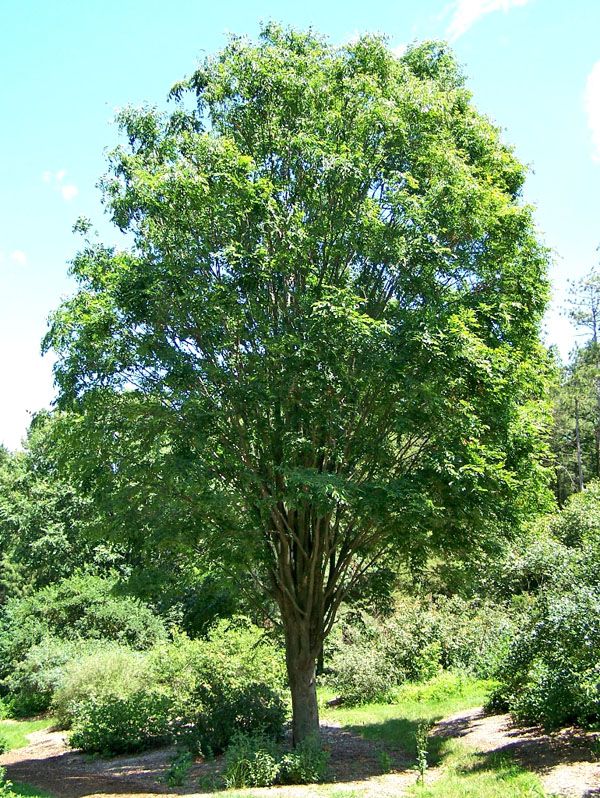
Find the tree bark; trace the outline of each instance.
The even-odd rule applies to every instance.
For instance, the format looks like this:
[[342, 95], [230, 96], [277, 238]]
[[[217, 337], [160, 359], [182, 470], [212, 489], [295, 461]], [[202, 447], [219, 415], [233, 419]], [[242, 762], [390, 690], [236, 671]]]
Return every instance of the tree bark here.
[[287, 652], [287, 670], [291, 693], [293, 718], [292, 723], [293, 743], [294, 747], [308, 737], [319, 735], [319, 718], [316, 688], [316, 658], [311, 658], [296, 659]]

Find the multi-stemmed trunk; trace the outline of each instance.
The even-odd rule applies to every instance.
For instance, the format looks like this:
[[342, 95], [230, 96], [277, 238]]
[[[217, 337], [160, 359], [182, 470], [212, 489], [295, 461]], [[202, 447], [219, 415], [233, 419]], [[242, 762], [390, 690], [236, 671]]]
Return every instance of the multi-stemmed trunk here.
[[292, 722], [293, 744], [297, 744], [308, 737], [319, 735], [319, 718], [316, 688], [316, 664], [318, 653], [307, 640], [307, 629], [297, 628], [292, 619], [284, 619], [286, 646], [286, 666], [292, 701]]
[[276, 557], [272, 574], [274, 595], [278, 604], [285, 637], [287, 674], [291, 693], [293, 717], [292, 721], [294, 746], [311, 735], [319, 734], [319, 720], [316, 690], [316, 667], [326, 633], [330, 630], [339, 601], [338, 567], [329, 516], [324, 518], [307, 506], [301, 511], [289, 511], [280, 504], [274, 511], [272, 537]]

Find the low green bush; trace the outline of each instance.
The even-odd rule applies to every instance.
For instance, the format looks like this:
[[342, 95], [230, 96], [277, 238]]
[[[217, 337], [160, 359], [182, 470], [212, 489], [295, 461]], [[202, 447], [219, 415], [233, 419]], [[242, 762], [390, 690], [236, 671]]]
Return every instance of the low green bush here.
[[391, 671], [390, 665], [379, 648], [366, 641], [354, 641], [339, 647], [333, 656], [329, 663], [332, 673], [330, 681], [336, 691], [346, 703], [353, 705], [364, 703], [378, 702], [385, 703], [392, 699], [394, 686], [397, 680], [397, 674]]
[[13, 785], [11, 781], [6, 778], [6, 769], [0, 766], [0, 798], [17, 798], [16, 793], [12, 790]]
[[209, 756], [223, 752], [235, 735], [239, 732], [250, 734], [260, 732], [271, 738], [279, 738], [282, 734], [288, 711], [287, 706], [282, 697], [269, 686], [264, 684], [253, 682], [243, 686], [234, 686], [226, 682], [219, 683], [214, 679], [212, 684], [200, 687], [191, 697], [191, 710], [184, 715], [178, 726], [178, 739], [184, 744]]
[[158, 689], [171, 698], [176, 709], [176, 731], [181, 743], [206, 755], [223, 752], [237, 730], [248, 733], [260, 731], [274, 738], [281, 735], [288, 711], [285, 695], [285, 666], [281, 650], [265, 637], [262, 631], [243, 619], [238, 619], [234, 622], [218, 624], [207, 640], [190, 641], [186, 636], [177, 637], [173, 644], [158, 647], [149, 654], [151, 679]]
[[574, 583], [566, 593], [561, 589], [546, 592], [539, 597], [526, 624], [519, 630], [498, 669], [497, 677], [500, 684], [490, 697], [489, 707], [495, 709], [509, 709], [519, 720], [544, 724], [547, 728], [554, 728], [574, 722], [586, 725], [600, 721], [600, 662], [597, 655], [600, 650], [600, 593], [590, 586]]
[[68, 639], [99, 639], [115, 641], [141, 650], [146, 649], [167, 637], [163, 622], [140, 600], [117, 593], [117, 580], [90, 574], [76, 574], [39, 590], [25, 597], [9, 599], [4, 608], [0, 632], [0, 643], [5, 662], [12, 663], [16, 657], [46, 636]]
[[9, 745], [8, 741], [4, 736], [0, 735], [0, 754], [6, 753], [9, 749]]
[[280, 767], [280, 780], [285, 784], [309, 784], [324, 781], [327, 775], [329, 760], [329, 753], [323, 749], [319, 736], [308, 736], [292, 751], [287, 753], [282, 757]]
[[84, 654], [81, 658], [73, 658], [66, 663], [62, 670], [61, 676], [52, 698], [51, 705], [53, 714], [62, 728], [69, 728], [77, 715], [79, 703], [91, 700], [101, 701], [105, 698], [127, 698], [132, 694], [144, 690], [150, 682], [149, 678], [150, 670], [147, 655], [115, 644], [104, 644], [91, 653]]
[[124, 698], [109, 696], [87, 700], [79, 703], [68, 742], [72, 747], [104, 756], [136, 752], [170, 743], [174, 737], [171, 723], [172, 713], [172, 702], [165, 696], [150, 692], [139, 690]]
[[240, 619], [235, 623], [219, 627], [209, 639], [192, 641], [183, 635], [177, 636], [174, 642], [161, 644], [149, 652], [139, 652], [113, 645], [81, 659], [67, 664], [55, 693], [52, 706], [62, 725], [72, 724], [71, 744], [88, 751], [106, 754], [137, 750], [154, 746], [165, 740], [177, 742], [182, 748], [210, 755], [224, 751], [236, 732], [253, 733], [260, 732], [274, 739], [281, 736], [288, 712], [284, 694], [282, 655], [264, 636], [261, 630]]
[[227, 788], [267, 787], [279, 782], [285, 784], [309, 784], [321, 782], [327, 777], [329, 754], [323, 748], [318, 736], [307, 737], [292, 751], [281, 752], [272, 737], [261, 732], [246, 733], [237, 731], [231, 739], [225, 753], [225, 763], [224, 778]]
[[184, 750], [178, 752], [171, 760], [165, 776], [166, 783], [171, 787], [180, 787], [184, 785], [194, 761], [193, 755], [190, 751]]
[[82, 657], [94, 656], [106, 645], [101, 641], [63, 640], [58, 638], [46, 637], [26, 651], [10, 673], [3, 681], [3, 686], [9, 693], [6, 704], [8, 710], [14, 717], [27, 717], [44, 712], [49, 708], [56, 690], [61, 684], [66, 670], [71, 662], [76, 662]]
[[275, 784], [280, 772], [279, 753], [273, 740], [264, 734], [259, 733], [249, 734], [241, 732], [236, 732], [231, 739], [225, 753], [225, 766], [223, 775], [226, 787], [231, 788], [243, 789], [251, 787], [267, 787]]

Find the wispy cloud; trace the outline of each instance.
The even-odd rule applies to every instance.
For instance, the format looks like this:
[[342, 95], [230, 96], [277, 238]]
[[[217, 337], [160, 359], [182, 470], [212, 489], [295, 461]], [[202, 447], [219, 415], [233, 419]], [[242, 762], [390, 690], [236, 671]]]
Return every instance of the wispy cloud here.
[[597, 61], [588, 76], [584, 96], [584, 107], [588, 122], [588, 126], [591, 132], [592, 143], [593, 147], [592, 157], [594, 161], [600, 163], [600, 61]]
[[65, 184], [60, 187], [60, 191], [63, 198], [67, 201], [71, 200], [78, 195], [78, 188], [73, 184]]
[[27, 256], [25, 252], [17, 249], [11, 252], [9, 257], [12, 262], [18, 265], [22, 265], [23, 266], [27, 264]]
[[42, 181], [52, 185], [56, 191], [58, 191], [65, 201], [69, 201], [75, 198], [79, 192], [77, 186], [72, 183], [67, 183], [63, 182], [67, 175], [67, 171], [62, 169], [55, 172], [50, 171], [52, 170], [47, 170], [42, 173]]
[[453, 7], [453, 15], [446, 32], [447, 37], [452, 41], [456, 40], [470, 29], [479, 19], [488, 14], [498, 11], [502, 11], [506, 12], [515, 7], [526, 5], [531, 0], [457, 0]]
[[407, 43], [401, 43], [391, 48], [392, 53], [398, 58], [402, 57], [405, 53], [408, 47]]

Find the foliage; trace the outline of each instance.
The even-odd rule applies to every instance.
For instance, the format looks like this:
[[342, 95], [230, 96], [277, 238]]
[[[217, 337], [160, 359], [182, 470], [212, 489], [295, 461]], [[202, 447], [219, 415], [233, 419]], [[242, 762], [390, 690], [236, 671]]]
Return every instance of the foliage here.
[[416, 557], [429, 549], [465, 551], [507, 531], [538, 506], [545, 476], [538, 462], [544, 410], [539, 401], [548, 365], [537, 337], [547, 298], [546, 253], [537, 240], [531, 210], [519, 201], [525, 172], [492, 124], [476, 112], [455, 59], [444, 44], [426, 43], [397, 58], [379, 37], [368, 36], [336, 48], [317, 35], [267, 25], [256, 44], [237, 38], [171, 92], [177, 101], [192, 94], [198, 109], [182, 104], [169, 115], [126, 109], [119, 118], [127, 143], [113, 152], [103, 187], [107, 209], [132, 246], [123, 252], [97, 244], [83, 220], [77, 228], [89, 237], [71, 267], [79, 291], [54, 313], [45, 346], [57, 352], [56, 374], [62, 408], [75, 413], [66, 419], [63, 446], [73, 480], [89, 487], [106, 526], [118, 539], [173, 544], [174, 536], [188, 550], [211, 553], [245, 573], [245, 581], [278, 605], [285, 632], [297, 740], [317, 728], [314, 664], [342, 600], [388, 548]]
[[120, 557], [115, 547], [105, 543], [91, 542], [86, 535], [86, 520], [90, 503], [84, 492], [75, 489], [58, 463], [52, 437], [54, 423], [51, 414], [43, 412], [36, 415], [29, 429], [24, 451], [0, 456], [0, 558], [3, 567], [0, 577], [0, 604], [8, 597], [36, 590], [66, 577], [83, 566], [105, 572], [119, 563]]
[[237, 731], [252, 733], [260, 730], [272, 738], [281, 737], [288, 712], [288, 707], [279, 694], [267, 685], [254, 681], [242, 686], [235, 686], [230, 683], [218, 684], [218, 673], [208, 686], [198, 687], [191, 697], [191, 705], [184, 723], [179, 726], [178, 736], [188, 745], [206, 755], [222, 753]]
[[325, 780], [327, 775], [329, 758], [329, 752], [324, 750], [320, 737], [316, 735], [310, 735], [300, 742], [293, 751], [288, 752], [281, 758], [281, 771], [280, 778], [283, 784], [308, 784], [317, 783]]
[[328, 680], [345, 703], [352, 705], [363, 703], [382, 702], [391, 700], [396, 680], [395, 675], [384, 657], [380, 649], [361, 640], [351, 642], [339, 648], [328, 664], [332, 671]]
[[167, 636], [164, 624], [146, 605], [136, 599], [118, 594], [116, 590], [116, 580], [91, 574], [78, 573], [21, 598], [10, 598], [0, 619], [0, 677], [6, 678], [34, 646], [41, 644], [45, 638], [59, 638], [72, 641], [88, 639], [113, 641], [139, 649], [147, 649]]
[[171, 702], [166, 696], [146, 690], [138, 690], [123, 698], [107, 695], [82, 701], [77, 705], [76, 713], [69, 736], [69, 745], [89, 753], [95, 753], [105, 756], [136, 752], [168, 743], [173, 739], [171, 724]]
[[278, 781], [284, 784], [308, 784], [320, 782], [326, 779], [329, 754], [323, 748], [319, 737], [309, 736], [299, 743], [294, 750], [280, 753], [272, 738], [261, 733], [246, 734], [242, 732], [234, 735], [226, 751], [224, 776], [227, 788], [238, 788], [270, 786]]
[[557, 590], [540, 597], [527, 624], [518, 632], [497, 674], [501, 684], [492, 697], [492, 703], [498, 706], [504, 703], [521, 721], [540, 722], [552, 728], [573, 722], [590, 723], [600, 719], [600, 697], [598, 690], [600, 675], [597, 653], [600, 647], [600, 596], [597, 591], [579, 583], [566, 590]]
[[429, 724], [425, 722], [421, 722], [417, 727], [415, 734], [416, 762], [416, 766], [419, 776], [419, 784], [424, 785], [425, 776], [428, 766], [428, 742], [429, 734], [431, 729]]
[[191, 752], [187, 750], [183, 750], [178, 752], [172, 759], [167, 770], [165, 777], [166, 784], [171, 787], [178, 787], [184, 785], [190, 770], [194, 762], [194, 758]]
[[52, 710], [62, 728], [69, 728], [77, 714], [79, 704], [89, 699], [101, 701], [107, 698], [128, 698], [131, 694], [142, 691], [150, 682], [150, 667], [147, 657], [136, 651], [115, 645], [103, 643], [92, 653], [88, 653], [84, 656], [70, 658], [52, 695]]
[[223, 775], [227, 788], [268, 787], [275, 783], [280, 772], [279, 753], [272, 739], [260, 733], [250, 734], [239, 732], [232, 737], [225, 753], [225, 767]]
[[12, 715], [26, 717], [43, 712], [49, 708], [54, 694], [62, 683], [65, 671], [71, 663], [82, 657], [87, 657], [102, 650], [106, 644], [101, 641], [77, 640], [65, 640], [46, 636], [37, 644], [28, 649], [21, 659], [15, 663], [12, 670], [3, 681], [3, 686], [8, 692], [7, 704]]
[[364, 612], [351, 611], [346, 613], [329, 647], [327, 680], [346, 703], [355, 704], [394, 700], [398, 685], [409, 681], [416, 682], [431, 679], [442, 669], [454, 668], [481, 678], [488, 678], [494, 673], [498, 661], [506, 649], [515, 625], [516, 610], [511, 612], [502, 605], [476, 599], [468, 601], [459, 597], [446, 598], [440, 595], [434, 600], [397, 596], [394, 612], [385, 618], [375, 618]]
[[0, 766], [0, 798], [15, 798], [15, 794], [12, 788], [13, 786], [12, 782], [6, 778], [6, 769]]
[[554, 536], [554, 545], [560, 553], [561, 565], [539, 589], [497, 670], [497, 676], [500, 682], [491, 699], [491, 705], [508, 708], [521, 720], [545, 723], [547, 727], [556, 727], [573, 722], [592, 723], [600, 720], [600, 671], [597, 654], [600, 649], [600, 581], [598, 577], [600, 562], [600, 490], [597, 484], [591, 482], [589, 489], [572, 497], [548, 525]]

